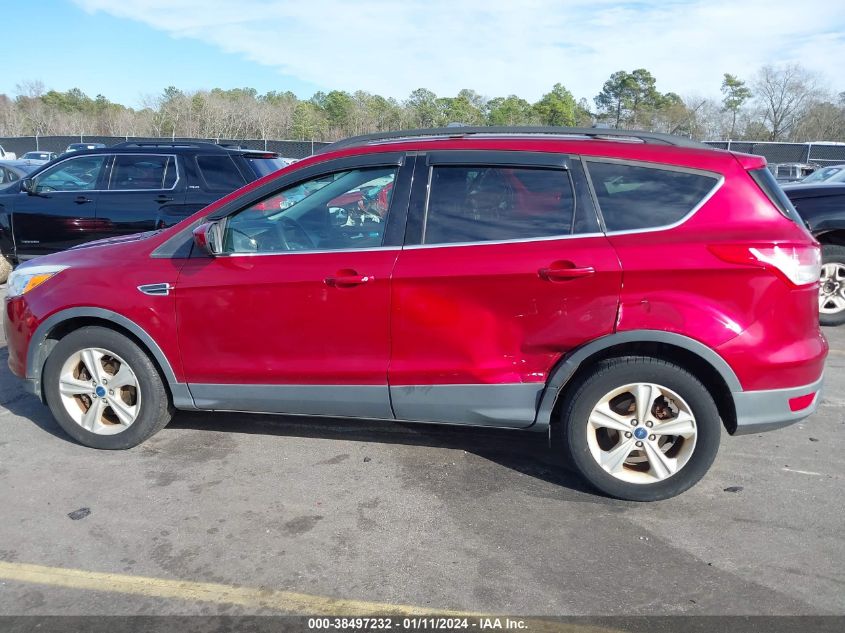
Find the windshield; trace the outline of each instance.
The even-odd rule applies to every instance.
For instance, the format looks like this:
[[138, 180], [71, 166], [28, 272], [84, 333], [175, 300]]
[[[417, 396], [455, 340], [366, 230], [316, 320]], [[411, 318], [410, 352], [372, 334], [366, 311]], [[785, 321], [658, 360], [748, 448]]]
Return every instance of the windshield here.
[[280, 158], [253, 158], [246, 156], [247, 161], [255, 174], [259, 178], [274, 172], [287, 166], [287, 162]]
[[816, 171], [802, 180], [803, 183], [822, 182], [831, 179], [836, 176], [841, 172], [845, 171], [845, 167], [839, 166], [833, 166], [829, 167], [825, 167]]

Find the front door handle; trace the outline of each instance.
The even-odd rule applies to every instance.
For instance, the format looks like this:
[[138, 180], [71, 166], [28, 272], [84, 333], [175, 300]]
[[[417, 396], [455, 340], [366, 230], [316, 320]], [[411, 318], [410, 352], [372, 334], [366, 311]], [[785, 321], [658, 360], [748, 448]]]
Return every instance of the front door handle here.
[[571, 265], [568, 266], [556, 263], [549, 267], [539, 269], [538, 274], [542, 279], [553, 282], [562, 281], [566, 281], [586, 277], [595, 274], [595, 268], [590, 266], [586, 267], [575, 267]]
[[74, 202], [78, 204], [82, 204], [92, 202], [92, 199], [88, 198], [85, 196], [80, 195], [80, 196], [75, 197]]
[[361, 285], [375, 279], [370, 275], [361, 275], [353, 270], [345, 269], [339, 271], [333, 276], [326, 277], [323, 282], [328, 286], [341, 288]]

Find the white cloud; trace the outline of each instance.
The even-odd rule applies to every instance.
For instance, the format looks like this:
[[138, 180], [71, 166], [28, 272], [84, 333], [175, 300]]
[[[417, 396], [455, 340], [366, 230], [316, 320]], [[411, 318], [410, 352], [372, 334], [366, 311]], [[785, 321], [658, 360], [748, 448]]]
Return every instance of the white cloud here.
[[845, 57], [845, 5], [821, 0], [806, 0], [798, 7], [793, 0], [667, 0], [663, 2], [591, 0], [523, 0], [514, 3], [501, 0], [316, 0], [304, 1], [120, 0], [73, 0], [86, 10], [139, 21], [178, 38], [193, 38], [326, 89], [364, 90], [401, 99], [420, 86], [442, 95], [452, 95], [462, 88], [472, 88], [487, 96], [514, 94], [533, 100], [560, 81], [578, 97], [592, 98], [612, 71], [645, 67], [657, 77], [659, 90], [688, 94], [717, 95], [724, 71], [748, 78], [764, 63], [798, 62], [821, 75], [837, 92], [845, 88], [833, 64]]

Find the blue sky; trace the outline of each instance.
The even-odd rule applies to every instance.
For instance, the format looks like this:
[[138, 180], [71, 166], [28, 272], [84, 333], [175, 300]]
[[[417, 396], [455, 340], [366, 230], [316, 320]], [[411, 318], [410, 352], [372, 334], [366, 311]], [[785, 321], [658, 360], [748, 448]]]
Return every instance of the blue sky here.
[[4, 2], [2, 41], [7, 63], [0, 78], [0, 92], [14, 95], [16, 83], [40, 79], [48, 89], [66, 90], [75, 87], [134, 107], [171, 84], [187, 91], [214, 88], [253, 87], [262, 92], [288, 89], [305, 98], [317, 90], [363, 90], [403, 99], [415, 88], [426, 87], [445, 97], [466, 86], [488, 97], [514, 94], [535, 100], [559, 81], [579, 97], [593, 98], [612, 71], [645, 67], [657, 77], [659, 89], [687, 96], [718, 96], [722, 74], [727, 71], [747, 79], [763, 64], [799, 62], [818, 75], [820, 81], [835, 92], [845, 91], [845, 82], [831, 61], [845, 58], [845, 3], [823, 0], [751, 0], [678, 0], [619, 2], [607, 0], [265, 0], [42, 0]]

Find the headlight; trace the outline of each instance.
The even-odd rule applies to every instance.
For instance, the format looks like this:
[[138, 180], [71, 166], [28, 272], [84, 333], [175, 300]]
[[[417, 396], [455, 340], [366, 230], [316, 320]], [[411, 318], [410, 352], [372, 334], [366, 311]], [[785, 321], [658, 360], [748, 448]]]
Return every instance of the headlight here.
[[20, 296], [37, 287], [58, 273], [67, 268], [67, 266], [55, 265], [36, 265], [34, 266], [26, 266], [15, 270], [9, 275], [7, 286], [7, 296], [12, 297]]

